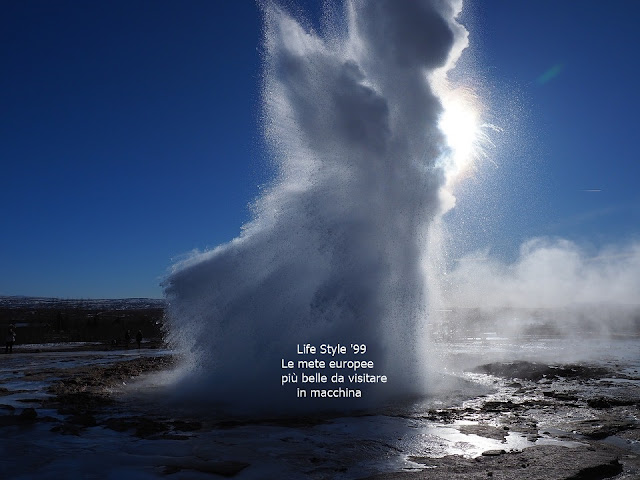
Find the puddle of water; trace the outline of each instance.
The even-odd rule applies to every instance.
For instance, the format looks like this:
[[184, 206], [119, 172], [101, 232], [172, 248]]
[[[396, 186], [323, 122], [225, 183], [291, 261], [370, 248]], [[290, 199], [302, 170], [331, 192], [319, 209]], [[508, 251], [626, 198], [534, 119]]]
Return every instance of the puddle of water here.
[[[412, 450], [420, 451], [419, 456], [439, 457], [454, 454], [469, 458], [479, 457], [484, 451], [491, 450], [519, 451], [537, 445], [555, 445], [569, 447], [576, 447], [584, 444], [578, 442], [542, 437], [532, 441], [527, 434], [512, 431], [506, 432], [504, 440], [489, 438], [474, 434], [466, 434], [459, 431], [455, 426], [433, 424], [422, 428], [421, 438], [414, 440], [423, 444], [414, 443]], [[453, 425], [473, 425], [478, 423], [470, 422], [457, 422]]]
[[622, 449], [633, 451], [635, 453], [640, 453], [640, 441], [637, 440], [627, 439], [615, 436], [610, 436], [601, 441], [605, 443], [613, 445]]

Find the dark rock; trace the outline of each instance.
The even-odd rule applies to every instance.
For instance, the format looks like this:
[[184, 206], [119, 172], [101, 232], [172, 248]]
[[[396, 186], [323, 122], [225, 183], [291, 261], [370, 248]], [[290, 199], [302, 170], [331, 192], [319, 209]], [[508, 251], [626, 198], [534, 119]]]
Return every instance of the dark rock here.
[[609, 408], [615, 406], [625, 406], [634, 405], [637, 403], [637, 399], [621, 399], [609, 397], [598, 397], [587, 400], [587, 405], [592, 408], [601, 409]]
[[582, 469], [574, 475], [570, 476], [565, 480], [596, 480], [610, 478], [622, 473], [623, 467], [617, 458], [606, 463]]
[[428, 411], [426, 418], [430, 420], [445, 423], [450, 423], [454, 421], [454, 411], [444, 409], [440, 410], [432, 409]]
[[26, 408], [20, 413], [19, 417], [21, 421], [26, 422], [31, 422], [36, 420], [38, 416], [37, 411], [33, 408]]
[[604, 450], [590, 451], [585, 447], [568, 448], [561, 446], [544, 445], [527, 448], [521, 452], [505, 453], [481, 456], [474, 459], [467, 459], [451, 455], [440, 458], [418, 457], [409, 457], [411, 461], [422, 464], [427, 468], [417, 472], [397, 472], [376, 474], [365, 479], [369, 480], [476, 480], [488, 477], [490, 471], [492, 479], [501, 480], [569, 480], [599, 480], [612, 477], [623, 470], [615, 454]]
[[179, 420], [174, 420], [176, 421], [171, 422], [172, 427], [177, 431], [182, 431], [187, 432], [200, 430], [202, 427], [202, 422], [191, 422]]
[[515, 378], [548, 384], [552, 380], [560, 377], [569, 378], [579, 378], [583, 379], [602, 378], [611, 375], [611, 371], [607, 368], [583, 365], [572, 364], [557, 366], [541, 364], [535, 362], [521, 361], [513, 362], [501, 362], [491, 363], [479, 366], [474, 371], [507, 378]]
[[175, 473], [182, 471], [182, 467], [175, 465], [167, 465], [169, 466], [164, 466], [163, 470], [162, 468], [162, 473], [166, 475], [171, 475]]
[[65, 435], [69, 435], [80, 436], [81, 428], [80, 426], [69, 423], [65, 423], [63, 424], [57, 425], [51, 428], [50, 432], [56, 432]]
[[85, 391], [79, 391], [77, 392], [65, 393], [57, 395], [54, 400], [54, 401], [48, 404], [50, 406], [59, 405], [58, 411], [62, 414], [79, 414], [87, 410], [93, 410], [113, 404], [114, 400], [104, 393], [97, 393]]
[[207, 462], [195, 460], [188, 461], [164, 466], [164, 473], [169, 474], [176, 473], [182, 470], [190, 470], [217, 475], [225, 477], [233, 477], [249, 466], [250, 464], [243, 462], [232, 461], [212, 462]]
[[481, 411], [488, 412], [506, 412], [514, 410], [521, 409], [522, 405], [514, 403], [510, 401], [503, 402], [499, 401], [488, 401], [481, 406]]
[[166, 432], [169, 428], [166, 424], [159, 421], [148, 419], [144, 417], [140, 417], [136, 427], [135, 436], [143, 438], [153, 435]]
[[[81, 415], [83, 411], [80, 407], [76, 406], [63, 406], [65, 405], [58, 407], [57, 412], [62, 415]], [[50, 406], [48, 405], [46, 404], [46, 406]]]
[[176, 440], [180, 441], [185, 440], [189, 440], [191, 437], [187, 435], [171, 434], [164, 434], [159, 436], [158, 435], [157, 439], [162, 440]]
[[554, 398], [559, 400], [570, 401], [574, 401], [578, 400], [578, 397], [569, 393], [565, 392], [559, 392], [551, 390], [552, 391], [543, 391], [543, 395], [546, 397]]
[[116, 431], [122, 432], [130, 430], [134, 430], [134, 435], [143, 438], [158, 434], [162, 434], [168, 432], [170, 426], [166, 423], [158, 420], [153, 420], [149, 418], [140, 416], [140, 417], [110, 418], [105, 421], [106, 427]]
[[494, 426], [479, 424], [481, 425], [461, 425], [457, 427], [460, 432], [464, 434], [474, 434], [483, 437], [499, 440], [505, 440], [507, 433], [504, 428], [492, 427]]
[[636, 423], [632, 421], [615, 419], [613, 418], [600, 418], [596, 419], [586, 420], [578, 423], [575, 427], [577, 432], [591, 439], [598, 440], [603, 439], [623, 431], [636, 428]]
[[68, 423], [79, 425], [86, 427], [96, 426], [97, 423], [95, 417], [87, 413], [82, 414], [74, 415], [67, 419]]
[[10, 426], [17, 425], [19, 422], [19, 418], [18, 416], [10, 415], [3, 415], [1, 416], [0, 417], [0, 427]]
[[110, 418], [105, 421], [104, 425], [108, 428], [115, 431], [120, 432], [124, 432], [130, 429], [134, 429], [134, 424], [127, 418]]
[[489, 450], [482, 452], [482, 456], [496, 456], [501, 455], [506, 453], [506, 451], [504, 450]]

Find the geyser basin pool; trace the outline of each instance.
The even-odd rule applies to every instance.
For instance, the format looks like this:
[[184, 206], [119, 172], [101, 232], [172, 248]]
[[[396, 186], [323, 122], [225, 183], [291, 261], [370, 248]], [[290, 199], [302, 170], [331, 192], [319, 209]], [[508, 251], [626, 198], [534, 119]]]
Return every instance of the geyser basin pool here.
[[[128, 378], [126, 387], [119, 380], [108, 397], [95, 389], [96, 373], [107, 367], [127, 371], [127, 364], [167, 359], [166, 352], [149, 349], [140, 355], [129, 351], [41, 354], [14, 354], [0, 369], [0, 387], [10, 391], [0, 398], [0, 433], [11, 441], [0, 444], [0, 477], [13, 479], [100, 478], [152, 478], [205, 479], [216, 473], [239, 479], [280, 478], [284, 479], [429, 478], [487, 478], [490, 471], [497, 478], [511, 478], [515, 468], [521, 478], [583, 478], [591, 467], [608, 474], [599, 478], [633, 479], [640, 471], [638, 459], [639, 343], [637, 339], [599, 340], [574, 377], [572, 365], [525, 362], [517, 345], [499, 341], [492, 348], [492, 354], [503, 361], [478, 366], [478, 351], [483, 346], [476, 340], [434, 346], [440, 351], [455, 350], [469, 367], [451, 374], [465, 381], [429, 399], [422, 399], [410, 408], [391, 408], [364, 415], [320, 415], [291, 418], [230, 418], [211, 408], [210, 416], [168, 409], [161, 390]], [[530, 337], [524, 356], [546, 357], [550, 362], [560, 351], [558, 341]], [[56, 395], [43, 395], [41, 378], [54, 376], [73, 389]], [[86, 390], [111, 400], [92, 405], [81, 401]], [[35, 407], [35, 418], [24, 418], [22, 411]], [[551, 371], [568, 377], [544, 374]]]

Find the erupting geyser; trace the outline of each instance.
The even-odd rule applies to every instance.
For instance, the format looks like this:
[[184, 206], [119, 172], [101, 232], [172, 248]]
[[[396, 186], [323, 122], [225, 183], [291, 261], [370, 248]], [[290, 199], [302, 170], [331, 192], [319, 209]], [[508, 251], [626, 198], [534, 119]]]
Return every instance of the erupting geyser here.
[[[346, 25], [327, 31], [323, 38], [307, 31], [293, 18], [273, 3], [265, 4], [264, 129], [278, 169], [275, 181], [255, 203], [254, 217], [238, 238], [213, 250], [195, 255], [175, 266], [166, 283], [169, 339], [186, 356], [177, 391], [192, 401], [226, 403], [252, 411], [317, 407], [318, 403], [297, 399], [280, 384], [281, 358], [294, 355], [297, 344], [367, 344], [367, 358], [375, 361], [376, 373], [385, 373], [389, 383], [367, 387], [361, 400], [349, 399], [343, 405], [358, 407], [410, 392], [425, 392], [425, 329], [431, 292], [426, 266], [437, 265], [438, 246], [431, 245], [437, 220], [452, 205], [445, 191], [452, 162], [444, 160], [452, 148], [439, 124], [444, 107], [433, 86], [433, 78], [444, 76], [466, 45], [467, 31], [455, 21], [462, 2], [439, 0], [351, 0], [345, 5]], [[322, 401], [321, 407], [336, 408], [336, 399]]]

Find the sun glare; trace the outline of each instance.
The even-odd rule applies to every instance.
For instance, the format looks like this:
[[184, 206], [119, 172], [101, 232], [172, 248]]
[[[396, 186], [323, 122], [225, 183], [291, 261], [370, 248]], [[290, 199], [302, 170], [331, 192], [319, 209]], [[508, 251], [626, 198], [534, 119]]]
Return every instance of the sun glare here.
[[471, 174], [475, 171], [475, 164], [478, 159], [484, 156], [484, 147], [490, 142], [482, 127], [488, 126], [481, 123], [481, 105], [476, 95], [468, 89], [458, 88], [440, 95], [444, 109], [439, 121], [439, 127], [445, 137], [449, 150], [443, 159], [448, 187], [460, 179]]

